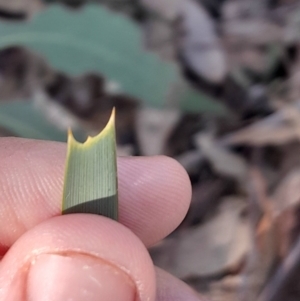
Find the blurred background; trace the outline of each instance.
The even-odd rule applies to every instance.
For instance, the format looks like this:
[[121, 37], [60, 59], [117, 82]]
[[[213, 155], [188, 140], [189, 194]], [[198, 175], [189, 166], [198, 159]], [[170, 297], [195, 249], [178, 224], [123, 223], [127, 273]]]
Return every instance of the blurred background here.
[[0, 135], [60, 141], [66, 141], [67, 128], [71, 126], [77, 139], [84, 141], [86, 136], [99, 133], [106, 123], [113, 107], [117, 110], [117, 135], [119, 155], [168, 155], [179, 161], [187, 171], [194, 187], [191, 207], [184, 221], [172, 235], [149, 251], [155, 263], [194, 287], [201, 295], [213, 301], [251, 301], [300, 300], [300, 294], [300, 36], [300, 0], [59, 0], [0, 0]]

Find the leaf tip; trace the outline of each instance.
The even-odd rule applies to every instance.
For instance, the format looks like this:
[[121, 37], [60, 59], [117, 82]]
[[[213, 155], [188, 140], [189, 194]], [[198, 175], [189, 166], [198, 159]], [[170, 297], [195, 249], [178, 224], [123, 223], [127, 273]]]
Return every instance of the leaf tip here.
[[68, 145], [70, 146], [75, 144], [80, 147], [89, 147], [94, 143], [95, 143], [105, 136], [115, 131], [115, 108], [113, 108], [111, 113], [110, 118], [108, 122], [102, 131], [97, 135], [93, 137], [89, 136], [87, 137], [86, 141], [82, 143], [77, 141], [74, 137], [74, 136], [70, 127], [68, 130]]
[[89, 136], [85, 142], [82, 144], [85, 145], [87, 147], [94, 143], [98, 141], [105, 136], [109, 135], [113, 130], [114, 133], [115, 127], [115, 108], [113, 108], [110, 118], [108, 122], [104, 128], [97, 136], [93, 137], [91, 137]]
[[71, 128], [68, 128], [68, 142], [69, 142], [74, 139], [74, 138]]

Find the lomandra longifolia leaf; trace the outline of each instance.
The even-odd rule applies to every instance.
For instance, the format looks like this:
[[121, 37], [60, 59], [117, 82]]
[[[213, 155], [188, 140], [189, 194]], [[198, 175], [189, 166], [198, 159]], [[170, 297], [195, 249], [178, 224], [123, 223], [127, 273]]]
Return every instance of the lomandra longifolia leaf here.
[[108, 123], [102, 132], [96, 137], [90, 137], [83, 143], [76, 142], [70, 130], [68, 137], [68, 145], [67, 158], [64, 183], [62, 212], [63, 214], [78, 213], [88, 213], [102, 215], [117, 220], [118, 218], [118, 204], [117, 181], [116, 147], [115, 128], [115, 112], [113, 112]]

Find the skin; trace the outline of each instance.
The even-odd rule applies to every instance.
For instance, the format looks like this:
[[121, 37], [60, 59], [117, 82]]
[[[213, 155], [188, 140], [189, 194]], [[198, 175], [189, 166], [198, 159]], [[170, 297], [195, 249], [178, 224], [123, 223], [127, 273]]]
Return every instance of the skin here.
[[119, 223], [100, 216], [80, 214], [60, 216], [66, 145], [61, 143], [37, 141], [13, 138], [0, 138], [0, 149], [0, 259], [0, 301], [58, 301], [62, 300], [73, 301], [89, 300], [114, 301], [195, 301], [200, 299], [187, 285], [165, 272], [154, 267], [146, 248], [154, 245], [174, 230], [183, 219], [188, 209], [191, 197], [191, 189], [189, 179], [185, 171], [175, 160], [165, 157], [118, 158], [118, 166], [120, 217]]

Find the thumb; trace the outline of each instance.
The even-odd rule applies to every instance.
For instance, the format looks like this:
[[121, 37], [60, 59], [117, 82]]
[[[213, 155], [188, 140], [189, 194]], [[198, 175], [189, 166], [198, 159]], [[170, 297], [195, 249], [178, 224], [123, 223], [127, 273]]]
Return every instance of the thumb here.
[[94, 301], [98, 300], [109, 301], [115, 300], [130, 301], [136, 300], [136, 292], [134, 282], [120, 269], [105, 262], [87, 255], [71, 255], [67, 256], [49, 254], [38, 256], [31, 268], [28, 276], [27, 287], [27, 291], [28, 299], [33, 301], [46, 300], [53, 300], [60, 301], [71, 300], [78, 301], [89, 300]]
[[153, 265], [146, 249], [143, 245], [128, 229], [117, 223], [106, 218], [90, 215], [77, 214], [53, 218], [43, 223], [24, 234], [7, 253], [0, 265], [0, 300], [13, 301], [63, 301], [67, 300], [78, 301], [87, 300], [94, 301], [155, 301], [155, 277]]

